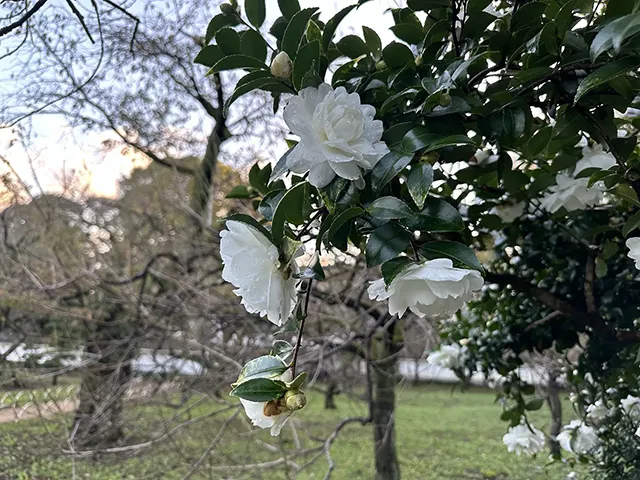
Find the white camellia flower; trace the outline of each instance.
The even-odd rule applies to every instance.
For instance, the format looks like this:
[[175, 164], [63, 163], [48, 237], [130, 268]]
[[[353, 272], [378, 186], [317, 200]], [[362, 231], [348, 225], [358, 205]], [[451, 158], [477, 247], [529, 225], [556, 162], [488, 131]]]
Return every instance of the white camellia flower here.
[[636, 268], [640, 270], [640, 237], [633, 237], [635, 238], [630, 238], [626, 241], [625, 245], [629, 250], [628, 257], [635, 261]]
[[519, 203], [512, 204], [508, 203], [496, 206], [488, 213], [492, 213], [496, 215], [505, 223], [511, 223], [517, 219], [522, 216], [525, 210], [525, 202], [517, 202]]
[[599, 449], [600, 443], [596, 431], [593, 427], [586, 425], [581, 420], [573, 420], [567, 425], [565, 425], [560, 433], [556, 438], [557, 441], [564, 450], [580, 455], [591, 454], [595, 453]]
[[364, 186], [363, 171], [371, 170], [389, 150], [385, 143], [381, 140], [383, 129], [382, 121], [374, 119], [376, 109], [370, 105], [361, 105], [358, 93], [349, 94], [343, 86], [334, 90], [330, 85], [323, 83], [317, 88], [309, 87], [300, 91], [299, 95], [291, 98], [284, 110], [284, 120], [292, 132], [300, 137], [300, 141], [287, 157], [287, 167], [293, 172], [299, 174], [309, 173], [308, 182], [319, 188], [328, 185], [336, 175], [349, 180], [356, 181], [357, 186]]
[[633, 396], [629, 395], [621, 401], [621, 406], [623, 410], [632, 420], [636, 421], [640, 421], [640, 398]]
[[542, 451], [545, 446], [545, 437], [543, 432], [532, 426], [531, 427], [521, 424], [514, 427], [510, 427], [508, 431], [503, 437], [503, 442], [507, 447], [509, 452], [514, 452], [518, 455], [533, 455]]
[[441, 259], [429, 260], [407, 266], [394, 278], [387, 288], [383, 278], [371, 283], [368, 289], [369, 298], [381, 301], [389, 299], [389, 314], [402, 317], [408, 308], [419, 317], [457, 311], [471, 298], [472, 292], [480, 289], [485, 281], [477, 270], [454, 268], [451, 259]]
[[449, 345], [443, 345], [437, 350], [433, 352], [428, 356], [427, 361], [429, 364], [446, 368], [453, 369], [458, 368], [462, 362], [462, 350], [460, 346], [456, 344]]
[[224, 265], [222, 273], [222, 278], [236, 287], [234, 293], [242, 298], [242, 303], [248, 313], [256, 313], [262, 316], [266, 316], [269, 321], [279, 326], [288, 318], [295, 304], [297, 281], [291, 275], [289, 266], [280, 265], [278, 249], [268, 238], [255, 228], [238, 221], [230, 220], [226, 222], [227, 230], [223, 230], [220, 234], [220, 252]]
[[598, 168], [606, 170], [614, 166], [616, 162], [612, 154], [604, 151], [600, 144], [593, 147], [585, 146], [582, 150], [582, 157], [577, 163], [573, 174], [561, 173], [556, 174], [556, 184], [550, 188], [550, 192], [541, 200], [541, 207], [551, 213], [557, 212], [563, 206], [567, 211], [580, 210], [591, 207], [600, 202], [606, 189], [602, 182], [597, 182], [589, 187], [589, 177], [575, 178], [578, 173], [588, 168]]
[[609, 410], [604, 404], [602, 400], [598, 400], [587, 408], [587, 419], [592, 423], [598, 427], [606, 418], [608, 414]]
[[[272, 436], [278, 436], [286, 422], [293, 412], [293, 410], [279, 409], [274, 405], [270, 406], [270, 402], [254, 402], [240, 398], [246, 414], [249, 418], [254, 426], [264, 429], [269, 428]], [[289, 383], [292, 379], [291, 369], [285, 371], [282, 375], [275, 377], [270, 377], [274, 380], [280, 380]]]

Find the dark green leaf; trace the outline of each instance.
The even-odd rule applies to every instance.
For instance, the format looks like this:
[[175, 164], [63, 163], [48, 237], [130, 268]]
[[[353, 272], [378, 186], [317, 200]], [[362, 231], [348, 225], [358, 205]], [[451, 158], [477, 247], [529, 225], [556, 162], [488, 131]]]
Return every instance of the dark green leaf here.
[[529, 411], [533, 411], [538, 410], [543, 406], [544, 402], [544, 398], [536, 398], [527, 402], [525, 406], [525, 409]]
[[291, 153], [295, 147], [294, 145], [280, 158], [273, 169], [273, 171], [269, 180], [269, 184], [281, 178], [288, 172], [288, 168], [286, 162], [287, 162], [287, 158]]
[[407, 5], [411, 10], [418, 11], [427, 11], [436, 8], [448, 7], [451, 6], [451, 0], [408, 0]]
[[256, 378], [273, 378], [278, 377], [284, 373], [288, 368], [280, 357], [271, 355], [266, 355], [250, 360], [243, 368], [237, 380], [233, 385], [238, 385], [245, 381]]
[[301, 48], [294, 62], [292, 76], [292, 83], [297, 90], [301, 90], [304, 77], [307, 74], [315, 67], [319, 64], [320, 54], [320, 42], [316, 40], [305, 45]]
[[257, 59], [246, 55], [230, 55], [223, 58], [214, 65], [207, 75], [223, 71], [244, 68], [267, 69], [267, 67], [264, 63]]
[[310, 19], [319, 8], [308, 8], [295, 13], [289, 22], [283, 36], [282, 45], [282, 50], [288, 53], [289, 57], [293, 60], [295, 60], [297, 55], [298, 49], [303, 38], [308, 23]]
[[638, 197], [635, 191], [632, 187], [627, 184], [620, 184], [612, 191], [615, 195], [640, 208], [640, 202], [638, 201]]
[[359, 37], [355, 35], [347, 35], [339, 40], [336, 45], [339, 51], [344, 55], [348, 57], [353, 59], [369, 53], [369, 49], [363, 40]]
[[332, 39], [339, 24], [347, 14], [353, 10], [357, 5], [351, 5], [346, 7], [341, 10], [333, 17], [327, 22], [323, 34], [322, 39], [322, 43], [323, 51], [327, 52]]
[[371, 173], [371, 184], [374, 191], [379, 191], [412, 161], [413, 155], [407, 155], [403, 153], [395, 151], [390, 151], [376, 164]]
[[250, 72], [239, 80], [232, 94], [225, 103], [224, 108], [224, 114], [227, 115], [229, 107], [238, 99], [249, 92], [258, 89], [278, 93], [291, 93], [291, 89], [289, 86], [273, 77], [268, 71], [262, 70]]
[[240, 50], [242, 54], [253, 57], [262, 61], [265, 60], [267, 53], [267, 44], [261, 35], [257, 32], [253, 30], [248, 30], [243, 32], [241, 38]]
[[236, 15], [232, 14], [221, 14], [214, 16], [208, 25], [205, 38], [205, 43], [208, 44], [214, 37], [217, 32], [222, 28], [228, 26], [235, 26], [240, 23]]
[[544, 150], [548, 144], [551, 138], [552, 134], [552, 128], [548, 126], [539, 129], [529, 140], [525, 145], [524, 150], [525, 154], [527, 158], [531, 159]]
[[369, 267], [381, 264], [395, 257], [407, 248], [412, 238], [412, 234], [393, 221], [383, 225], [374, 230], [370, 235], [366, 245], [365, 253], [367, 264]]
[[252, 187], [260, 193], [265, 194], [268, 192], [267, 184], [271, 173], [271, 165], [267, 164], [264, 168], [260, 168], [258, 161], [252, 167], [249, 172], [249, 182]]
[[373, 30], [363, 25], [363, 31], [364, 39], [369, 51], [373, 54], [376, 59], [382, 58], [381, 57], [382, 46], [380, 38], [377, 33]]
[[300, 6], [298, 0], [278, 0], [279, 9], [285, 18], [289, 20], [298, 12], [300, 11]]
[[599, 257], [598, 256], [595, 260], [595, 270], [596, 276], [598, 279], [602, 278], [606, 276], [608, 271], [608, 267], [606, 263], [603, 258]]
[[263, 198], [258, 207], [258, 212], [268, 221], [272, 221], [276, 208], [286, 191], [287, 190], [275, 190], [266, 194]]
[[483, 272], [482, 266], [471, 249], [467, 246], [456, 242], [444, 241], [435, 241], [426, 243], [420, 247], [420, 254], [428, 259], [447, 258], [451, 259], [456, 267], [473, 269]]
[[414, 62], [414, 57], [412, 52], [406, 45], [396, 42], [390, 42], [382, 51], [382, 56], [386, 65], [390, 68], [395, 69], [403, 67], [406, 65]]
[[281, 397], [286, 393], [287, 389], [286, 385], [282, 382], [264, 378], [255, 378], [241, 383], [231, 390], [230, 395], [254, 402], [267, 402]]
[[215, 37], [216, 43], [221, 50], [225, 55], [232, 55], [241, 53], [240, 44], [240, 37], [237, 31], [230, 27], [226, 27], [221, 29], [216, 33]]
[[412, 210], [401, 200], [395, 197], [389, 196], [377, 198], [367, 209], [368, 213], [375, 218], [383, 220], [390, 220], [411, 217], [413, 214]]
[[287, 191], [278, 204], [273, 217], [272, 226], [272, 233], [273, 239], [276, 245], [281, 245], [285, 234], [285, 221], [298, 225], [302, 224], [308, 216], [311, 210], [310, 199], [313, 187], [306, 182], [300, 182]]
[[231, 191], [224, 198], [231, 199], [246, 199], [250, 198], [250, 193], [245, 185], [240, 185], [233, 187]]
[[565, 34], [568, 30], [571, 24], [572, 14], [574, 7], [575, 9], [576, 0], [571, 0], [564, 4], [561, 8], [556, 16], [555, 15], [554, 22], [557, 27], [557, 34], [558, 38], [564, 38]]
[[506, 136], [512, 141], [516, 140], [524, 133], [526, 120], [525, 114], [522, 109], [516, 108], [507, 108], [503, 110], [503, 130]]
[[464, 135], [452, 135], [443, 138], [440, 134], [436, 134], [427, 130], [423, 127], [415, 127], [406, 134], [402, 142], [403, 149], [406, 153], [420, 151], [426, 153], [450, 146], [465, 145], [475, 145], [474, 141]]
[[395, 277], [407, 266], [414, 263], [412, 259], [406, 256], [400, 256], [387, 261], [381, 265], [381, 270], [385, 284], [389, 286]]
[[634, 230], [640, 226], [640, 211], [638, 211], [627, 220], [622, 229], [622, 235], [626, 237]]
[[201, 50], [198, 54], [194, 60], [194, 63], [204, 65], [208, 67], [211, 67], [221, 59], [224, 57], [224, 54], [217, 45], [208, 45]]
[[412, 23], [400, 23], [391, 27], [390, 30], [401, 40], [410, 44], [414, 44], [415, 45], [421, 42], [424, 37], [424, 34], [421, 27], [416, 25]]
[[412, 217], [401, 222], [412, 229], [429, 232], [444, 232], [461, 231], [465, 228], [461, 215], [457, 209], [443, 199], [435, 198], [427, 198], [423, 209]]
[[587, 76], [579, 85], [575, 97], [574, 102], [576, 102], [588, 92], [614, 79], [631, 71], [637, 70], [640, 65], [640, 57], [628, 57], [605, 65]]
[[511, 30], [515, 32], [532, 24], [533, 23], [540, 22], [543, 12], [547, 9], [547, 4], [543, 2], [531, 2], [524, 5], [516, 11], [511, 20]]
[[640, 32], [640, 12], [636, 12], [616, 19], [604, 26], [596, 36], [592, 42], [590, 50], [591, 58], [593, 62], [603, 53], [612, 48], [619, 52], [621, 44], [628, 38]]
[[427, 163], [421, 163], [421, 164], [413, 166], [407, 180], [407, 187], [410, 195], [419, 209], [422, 209], [426, 198], [430, 189], [431, 184], [433, 180], [433, 169], [431, 165]]
[[359, 216], [363, 214], [364, 210], [359, 207], [352, 207], [345, 210], [333, 217], [328, 225], [327, 232], [327, 238], [329, 242], [346, 223]]
[[258, 28], [263, 24], [266, 16], [265, 0], [245, 0], [245, 11], [248, 18], [251, 24]]
[[507, 192], [513, 195], [517, 194], [522, 187], [526, 186], [529, 182], [529, 178], [526, 174], [521, 171], [517, 170], [508, 169], [503, 172], [503, 183]]

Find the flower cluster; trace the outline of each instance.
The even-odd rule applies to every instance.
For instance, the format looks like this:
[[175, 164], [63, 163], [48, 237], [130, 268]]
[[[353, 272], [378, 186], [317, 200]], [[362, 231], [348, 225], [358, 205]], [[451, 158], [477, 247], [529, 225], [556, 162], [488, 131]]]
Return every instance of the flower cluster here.
[[530, 425], [520, 424], [509, 428], [508, 432], [503, 437], [503, 443], [506, 445], [509, 452], [514, 452], [518, 455], [534, 455], [542, 451], [545, 446], [545, 437], [543, 432]]

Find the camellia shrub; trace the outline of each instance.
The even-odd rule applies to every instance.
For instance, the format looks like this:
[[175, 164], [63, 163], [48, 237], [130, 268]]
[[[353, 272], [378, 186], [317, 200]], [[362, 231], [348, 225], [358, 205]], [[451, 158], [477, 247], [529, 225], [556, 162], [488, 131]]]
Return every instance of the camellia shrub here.
[[[524, 354], [552, 349], [562, 355], [579, 344], [581, 355], [563, 371], [580, 418], [566, 425], [555, 439], [571, 457], [589, 462], [596, 478], [631, 479], [640, 476], [640, 400], [638, 356], [640, 291], [636, 261], [640, 263], [639, 159], [637, 142], [640, 82], [640, 0], [407, 0], [406, 7], [390, 9], [396, 39], [385, 46], [372, 28], [337, 38], [339, 23], [366, 2], [347, 6], [325, 21], [319, 8], [301, 9], [297, 0], [248, 0], [224, 4], [208, 26], [204, 47], [195, 61], [210, 68], [209, 75], [233, 70], [243, 72], [224, 110], [241, 96], [259, 89], [272, 95], [274, 115], [281, 114], [295, 140], [274, 166], [252, 166], [248, 186], [237, 186], [229, 196], [253, 200], [257, 215], [230, 215], [220, 237], [225, 280], [233, 284], [247, 311], [264, 317], [285, 332], [298, 332], [296, 345], [277, 340], [271, 353], [248, 362], [230, 393], [240, 398], [253, 424], [277, 435], [289, 416], [306, 405], [303, 389], [307, 373], [295, 371], [312, 288], [326, 278], [318, 257], [327, 251], [358, 248], [381, 277], [368, 288], [369, 299], [388, 303], [389, 312], [397, 322], [409, 311], [420, 317], [455, 312], [472, 300], [456, 317], [444, 323], [442, 334], [451, 344], [430, 359], [467, 377], [477, 370], [502, 376], [506, 448], [522, 455], [543, 452], [546, 436], [527, 420], [527, 412], [541, 407], [542, 401], [517, 374]], [[266, 10], [279, 8], [279, 18], [265, 27]], [[482, 266], [473, 251], [493, 252]], [[299, 262], [305, 249], [310, 262]]]

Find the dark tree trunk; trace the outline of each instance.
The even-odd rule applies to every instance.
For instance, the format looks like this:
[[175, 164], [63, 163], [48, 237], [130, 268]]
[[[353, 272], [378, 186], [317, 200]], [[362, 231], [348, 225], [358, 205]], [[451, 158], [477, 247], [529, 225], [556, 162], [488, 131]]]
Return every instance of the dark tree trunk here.
[[116, 306], [97, 324], [88, 341], [86, 351], [97, 359], [85, 369], [78, 397], [79, 403], [75, 416], [72, 432], [72, 440], [77, 447], [90, 447], [105, 446], [116, 443], [123, 438], [123, 403], [127, 386], [132, 377], [132, 362], [138, 350], [135, 345], [135, 339], [131, 340], [133, 329], [122, 306]]
[[339, 393], [337, 386], [335, 382], [330, 382], [325, 393], [325, 409], [337, 409], [335, 402], [335, 395]]
[[547, 401], [549, 405], [552, 419], [551, 424], [549, 440], [549, 447], [551, 455], [558, 456], [561, 454], [560, 445], [555, 439], [560, 432], [563, 424], [562, 419], [562, 406], [559, 394], [559, 387], [556, 381], [556, 375], [554, 371], [553, 373], [549, 373], [549, 381], [547, 387]]
[[400, 472], [396, 448], [395, 419], [395, 389], [397, 381], [397, 354], [401, 347], [394, 337], [393, 331], [395, 326], [395, 322], [388, 331], [378, 330], [372, 339], [371, 349], [372, 371], [371, 411], [374, 430], [374, 449], [376, 473], [375, 480], [400, 480]]

